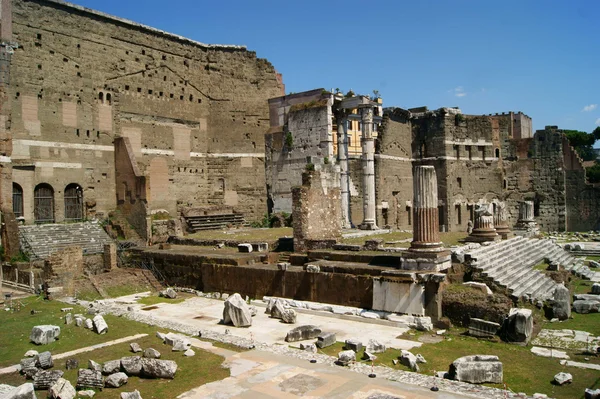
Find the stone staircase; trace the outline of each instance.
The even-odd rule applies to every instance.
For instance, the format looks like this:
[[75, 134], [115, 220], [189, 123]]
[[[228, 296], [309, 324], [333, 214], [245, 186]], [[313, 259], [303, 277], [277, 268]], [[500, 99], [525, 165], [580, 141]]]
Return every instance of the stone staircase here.
[[575, 267], [579, 267], [579, 261], [561, 247], [549, 239], [529, 239], [521, 237], [515, 237], [508, 240], [504, 240], [487, 246], [483, 246], [465, 253], [465, 262], [480, 272], [482, 277], [492, 280], [498, 286], [506, 288], [511, 297], [518, 299], [527, 299], [544, 300], [552, 297], [556, 283], [542, 272], [533, 268], [546, 259], [550, 262], [557, 262], [566, 269], [570, 270]]
[[91, 254], [103, 253], [104, 245], [112, 242], [100, 224], [92, 222], [84, 222], [82, 223], [52, 224], [32, 225], [19, 226], [21, 246], [22, 250], [29, 251], [32, 255], [43, 259], [48, 257], [52, 253], [70, 246], [78, 246], [82, 247], [84, 255]]

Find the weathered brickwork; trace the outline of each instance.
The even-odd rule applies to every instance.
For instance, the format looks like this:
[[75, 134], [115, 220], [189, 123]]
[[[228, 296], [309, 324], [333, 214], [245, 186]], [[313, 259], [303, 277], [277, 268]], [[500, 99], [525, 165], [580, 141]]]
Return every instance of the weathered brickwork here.
[[183, 206], [204, 207], [215, 205], [229, 205], [245, 213], [247, 220], [259, 219], [267, 210], [264, 174], [264, 129], [269, 126], [267, 99], [281, 94], [283, 87], [280, 77], [269, 63], [242, 47], [203, 44], [83, 8], [50, 0], [13, 0], [12, 33], [19, 46], [12, 58], [9, 95], [11, 99], [14, 179], [23, 189], [24, 218], [28, 224], [34, 220], [34, 188], [43, 182], [53, 188], [55, 221], [64, 220], [63, 194], [67, 184], [75, 183], [82, 187], [86, 216], [105, 215], [117, 205], [121, 183], [115, 179], [115, 150], [112, 142], [119, 137], [128, 138], [140, 175], [146, 178], [148, 212], [164, 209], [174, 216]]

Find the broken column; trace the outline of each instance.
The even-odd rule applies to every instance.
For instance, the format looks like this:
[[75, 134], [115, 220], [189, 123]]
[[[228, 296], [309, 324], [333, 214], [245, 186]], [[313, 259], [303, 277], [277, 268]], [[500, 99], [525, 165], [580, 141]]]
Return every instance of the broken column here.
[[413, 175], [414, 205], [413, 212], [414, 216], [413, 237], [409, 250], [403, 253], [402, 269], [409, 270], [422, 270], [439, 271], [451, 267], [450, 252], [444, 248], [439, 236], [438, 203], [438, 194], [436, 173], [434, 166], [416, 166]]
[[465, 238], [465, 242], [476, 242], [497, 241], [501, 239], [494, 226], [494, 217], [491, 209], [491, 204], [485, 203], [480, 203], [476, 205], [475, 214], [475, 219], [474, 228], [471, 234]]
[[373, 117], [374, 110], [372, 105], [365, 105], [360, 108], [362, 117], [361, 121], [362, 127], [362, 152], [363, 174], [363, 221], [359, 228], [365, 230], [374, 230], [378, 229], [376, 222], [375, 176], [374, 159], [375, 148], [373, 134]]
[[337, 146], [338, 160], [340, 168], [341, 210], [342, 228], [347, 229], [351, 228], [350, 214], [349, 210], [350, 198], [348, 168], [348, 136], [347, 132], [348, 128], [348, 121], [343, 112], [339, 110], [337, 117]]
[[515, 226], [514, 229], [515, 234], [522, 236], [529, 237], [536, 234], [539, 230], [535, 221], [534, 216], [534, 205], [533, 201], [527, 200], [519, 202], [519, 217]]
[[494, 216], [494, 223], [496, 231], [501, 237], [503, 239], [507, 239], [513, 236], [513, 234], [508, 225], [508, 213], [506, 209], [506, 203], [502, 201], [497, 203], [496, 210]]

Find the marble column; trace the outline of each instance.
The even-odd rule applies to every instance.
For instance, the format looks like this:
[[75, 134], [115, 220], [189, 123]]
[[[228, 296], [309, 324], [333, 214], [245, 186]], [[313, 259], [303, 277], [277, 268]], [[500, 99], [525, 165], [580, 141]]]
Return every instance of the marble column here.
[[411, 244], [411, 250], [435, 250], [441, 248], [442, 244], [439, 235], [438, 195], [436, 174], [434, 166], [416, 166], [413, 175], [413, 186], [414, 204], [413, 211], [414, 215], [413, 230], [413, 240]]
[[503, 239], [507, 239], [513, 235], [508, 225], [508, 213], [506, 209], [506, 202], [498, 202], [496, 207], [496, 211], [494, 215], [494, 223], [496, 231]]
[[525, 223], [534, 222], [534, 205], [533, 201], [522, 201], [519, 205], [519, 216], [518, 223]]
[[363, 174], [363, 221], [359, 228], [366, 230], [374, 230], [378, 229], [376, 222], [375, 178], [374, 159], [374, 154], [373, 121], [374, 111], [373, 107], [369, 105], [360, 109], [361, 113], [362, 135], [362, 152]]
[[351, 228], [350, 213], [350, 196], [349, 187], [348, 164], [348, 136], [347, 132], [348, 128], [348, 119], [340, 112], [337, 116], [337, 151], [338, 161], [340, 168], [341, 207], [342, 223], [342, 228], [347, 229]]

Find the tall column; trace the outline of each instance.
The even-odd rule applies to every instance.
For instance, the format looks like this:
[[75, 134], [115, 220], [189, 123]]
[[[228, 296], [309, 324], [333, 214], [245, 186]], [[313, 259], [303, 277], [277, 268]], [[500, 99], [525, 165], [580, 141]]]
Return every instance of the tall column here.
[[422, 250], [436, 250], [443, 247], [439, 237], [438, 195], [436, 174], [434, 166], [416, 166], [413, 175], [414, 212], [413, 233], [413, 239], [410, 249], [419, 251]]
[[401, 269], [405, 270], [430, 271], [437, 272], [451, 267], [451, 253], [443, 247], [439, 234], [438, 195], [437, 180], [434, 166], [415, 166], [413, 173], [413, 192], [414, 198], [413, 217], [413, 240], [409, 249], [402, 253]]
[[347, 132], [348, 128], [347, 123], [348, 123], [347, 119], [342, 112], [339, 112], [337, 116], [337, 151], [338, 161], [340, 168], [341, 207], [342, 223], [342, 228], [346, 229], [351, 228], [350, 213], [349, 211], [350, 207], [349, 176], [348, 178], [348, 137]]
[[378, 229], [376, 222], [375, 183], [374, 156], [374, 139], [372, 134], [373, 130], [373, 106], [366, 106], [361, 109], [362, 137], [362, 152], [363, 174], [363, 221], [360, 228], [364, 230], [374, 230]]

